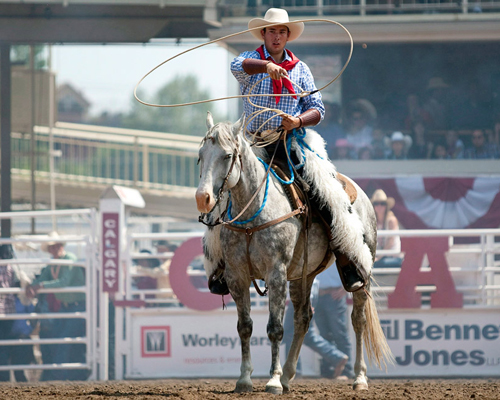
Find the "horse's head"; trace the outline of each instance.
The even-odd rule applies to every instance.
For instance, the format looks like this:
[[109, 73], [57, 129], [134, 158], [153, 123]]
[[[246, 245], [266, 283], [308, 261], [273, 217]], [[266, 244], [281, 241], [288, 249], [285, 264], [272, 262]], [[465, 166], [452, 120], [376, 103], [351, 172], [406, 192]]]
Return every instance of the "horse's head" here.
[[212, 116], [209, 112], [206, 120], [208, 131], [203, 140], [199, 151], [200, 173], [200, 182], [196, 194], [197, 207], [200, 212], [207, 213], [213, 209], [221, 192], [230, 189], [236, 185], [240, 178], [241, 168], [240, 156], [242, 147], [244, 144], [240, 134], [242, 127], [243, 119], [241, 119], [234, 124], [228, 123], [219, 123], [214, 125]]

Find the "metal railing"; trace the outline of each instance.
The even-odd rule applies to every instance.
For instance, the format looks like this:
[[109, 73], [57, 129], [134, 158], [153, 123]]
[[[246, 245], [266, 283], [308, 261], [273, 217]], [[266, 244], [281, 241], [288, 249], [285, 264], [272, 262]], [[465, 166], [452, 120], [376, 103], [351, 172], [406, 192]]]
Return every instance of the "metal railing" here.
[[341, 15], [362, 15], [373, 14], [386, 15], [423, 13], [427, 14], [436, 13], [465, 13], [500, 12], [500, 0], [475, 1], [463, 0], [249, 0], [242, 2], [235, 0], [219, 0], [218, 7], [220, 17], [261, 17], [269, 7], [285, 8], [291, 16], [318, 16]]
[[[29, 339], [13, 339], [0, 341], [0, 346], [20, 345], [24, 346], [84, 344], [86, 348], [86, 362], [72, 362], [63, 364], [51, 363], [38, 363], [26, 365], [0, 365], [0, 371], [13, 370], [35, 370], [74, 369], [86, 369], [90, 371], [90, 379], [97, 379], [97, 364], [103, 364], [98, 361], [100, 355], [97, 343], [103, 341], [99, 337], [99, 327], [94, 317], [98, 308], [98, 290], [96, 270], [97, 262], [97, 243], [93, 234], [79, 235], [72, 235], [61, 235], [57, 240], [67, 245], [74, 244], [84, 247], [83, 258], [76, 261], [50, 259], [46, 257], [28, 257], [26, 251], [15, 251], [22, 256], [19, 258], [0, 260], [0, 265], [10, 264], [15, 269], [29, 275], [47, 265], [63, 265], [80, 267], [85, 269], [85, 286], [77, 286], [53, 289], [41, 288], [37, 293], [85, 293], [85, 311], [71, 313], [38, 311], [31, 313], [0, 314], [0, 320], [18, 320], [79, 319], [85, 320], [86, 332], [86, 337], [42, 338], [35, 335], [36, 329]], [[56, 217], [78, 217], [87, 219], [89, 231], [95, 234], [97, 230], [97, 214], [95, 209], [81, 209], [75, 210], [40, 211], [0, 213], [0, 219], [8, 219], [14, 221], [21, 219]], [[30, 249], [37, 248], [42, 244], [53, 241], [53, 237], [38, 235], [34, 236], [26, 235], [20, 235], [12, 238], [0, 238], [0, 244], [12, 244], [16, 247], [24, 248], [28, 244]], [[19, 295], [25, 291], [21, 288], [0, 288], [0, 294], [10, 294]]]
[[[199, 177], [197, 162], [200, 137], [146, 131], [57, 122], [51, 133], [49, 127], [35, 126], [36, 142], [36, 176], [50, 179], [50, 153], [55, 156], [55, 171], [52, 178], [57, 181], [76, 181], [106, 184], [118, 184], [141, 188], [169, 190], [173, 187], [197, 187]], [[12, 133], [12, 171], [14, 176], [30, 177], [30, 135]], [[54, 148], [51, 153], [49, 143], [52, 132]]]
[[[496, 308], [500, 307], [500, 229], [457, 229], [455, 230], [419, 230], [379, 231], [380, 237], [397, 236], [403, 238], [448, 238], [449, 249], [446, 254], [450, 272], [455, 284], [456, 290], [463, 295], [464, 308]], [[194, 237], [201, 237], [202, 233], [198, 232], [172, 233], [173, 234], [157, 233], [130, 234], [128, 242], [129, 253], [126, 285], [129, 298], [137, 297], [143, 299], [148, 306], [156, 306], [162, 303], [168, 303], [172, 305], [180, 305], [171, 289], [155, 289], [141, 290], [133, 287], [132, 281], [143, 275], [132, 268], [132, 259], [158, 259], [165, 260], [171, 258], [174, 253], [166, 253], [149, 255], [138, 252], [140, 246], [153, 248], [152, 242], [157, 240], [178, 241]], [[377, 295], [377, 303], [383, 308], [387, 307], [387, 295], [393, 292], [400, 272], [400, 268], [373, 268], [373, 275], [378, 284], [372, 287], [373, 292]], [[431, 293], [436, 292], [436, 287], [432, 285], [418, 285], [416, 290], [422, 294], [422, 304], [425, 308], [429, 302]], [[251, 286], [253, 308], [267, 308], [267, 297], [259, 297]], [[193, 277], [197, 276], [200, 282], [206, 280], [204, 271], [200, 267], [198, 261], [188, 271], [189, 275]], [[399, 251], [380, 250], [376, 253], [381, 256], [404, 255]], [[465, 244], [460, 243], [460, 238], [471, 238], [477, 243]], [[231, 308], [236, 305], [231, 301], [226, 304]], [[208, 291], [205, 285], [199, 290]]]

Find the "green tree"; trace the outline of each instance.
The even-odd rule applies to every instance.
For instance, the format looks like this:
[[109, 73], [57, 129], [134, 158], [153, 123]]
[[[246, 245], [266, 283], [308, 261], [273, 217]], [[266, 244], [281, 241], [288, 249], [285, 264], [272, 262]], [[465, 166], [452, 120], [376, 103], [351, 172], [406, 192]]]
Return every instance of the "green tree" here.
[[[138, 102], [133, 98], [132, 111], [123, 117], [122, 126], [126, 128], [140, 129], [200, 136], [206, 134], [206, 119], [207, 111], [210, 111], [214, 116], [214, 120], [220, 120], [221, 118], [214, 109], [214, 103], [206, 103], [195, 105], [171, 108], [146, 106]], [[201, 100], [209, 99], [210, 95], [209, 91], [201, 88], [195, 75], [187, 75], [185, 76], [177, 76], [156, 92], [148, 102], [167, 105], [184, 103]], [[138, 91], [139, 98], [144, 99], [144, 93]]]
[[[11, 62], [17, 64], [24, 64], [29, 66], [30, 62], [30, 45], [16, 45], [12, 46], [11, 53]], [[35, 69], [42, 69], [47, 67], [47, 56], [46, 47], [43, 45], [34, 45], [34, 53], [35, 57], [34, 61]]]

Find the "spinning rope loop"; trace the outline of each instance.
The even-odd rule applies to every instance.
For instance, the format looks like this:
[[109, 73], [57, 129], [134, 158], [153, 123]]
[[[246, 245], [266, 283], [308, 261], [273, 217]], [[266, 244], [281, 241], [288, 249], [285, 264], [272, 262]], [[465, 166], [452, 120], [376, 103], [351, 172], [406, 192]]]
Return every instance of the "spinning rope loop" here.
[[[330, 81], [322, 87], [314, 91], [305, 91], [295, 83], [291, 81], [295, 86], [301, 89], [300, 93], [290, 94], [285, 93], [280, 95], [272, 94], [253, 94], [229, 96], [225, 97], [169, 105], [149, 103], [142, 100], [138, 97], [137, 92], [139, 86], [143, 81], [147, 77], [160, 67], [172, 60], [194, 50], [229, 38], [256, 30], [261, 30], [268, 27], [277, 25], [274, 23], [249, 29], [225, 36], [194, 47], [184, 51], [160, 63], [144, 75], [135, 86], [134, 91], [134, 96], [137, 101], [144, 105], [154, 107], [169, 108], [192, 105], [200, 104], [224, 100], [241, 98], [279, 96], [284, 97], [292, 96], [305, 97], [317, 92], [323, 90], [337, 80], [343, 73], [350, 61], [353, 51], [353, 40], [351, 34], [343, 25], [338, 22], [326, 19], [308, 19], [304, 20], [290, 21], [293, 22], [324, 22], [340, 26], [345, 31], [349, 38], [350, 42], [350, 50], [349, 55], [341, 71]], [[278, 109], [273, 109], [257, 106], [264, 109], [258, 113], [268, 111], [272, 111], [278, 114], [271, 118], [268, 121], [274, 117], [283, 115], [282, 111]], [[264, 79], [268, 79], [269, 75], [256, 83], [260, 83]], [[256, 86], [254, 85], [251, 90]]]

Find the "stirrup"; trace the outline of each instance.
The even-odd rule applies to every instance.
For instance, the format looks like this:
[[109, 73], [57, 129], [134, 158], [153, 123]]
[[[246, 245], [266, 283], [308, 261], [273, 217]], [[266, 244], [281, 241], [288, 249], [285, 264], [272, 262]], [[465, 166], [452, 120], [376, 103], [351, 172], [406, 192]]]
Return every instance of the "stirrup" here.
[[220, 295], [224, 296], [230, 294], [226, 280], [224, 278], [224, 268], [220, 268], [220, 264], [215, 271], [211, 274], [208, 280], [208, 285], [209, 289], [212, 294]]

